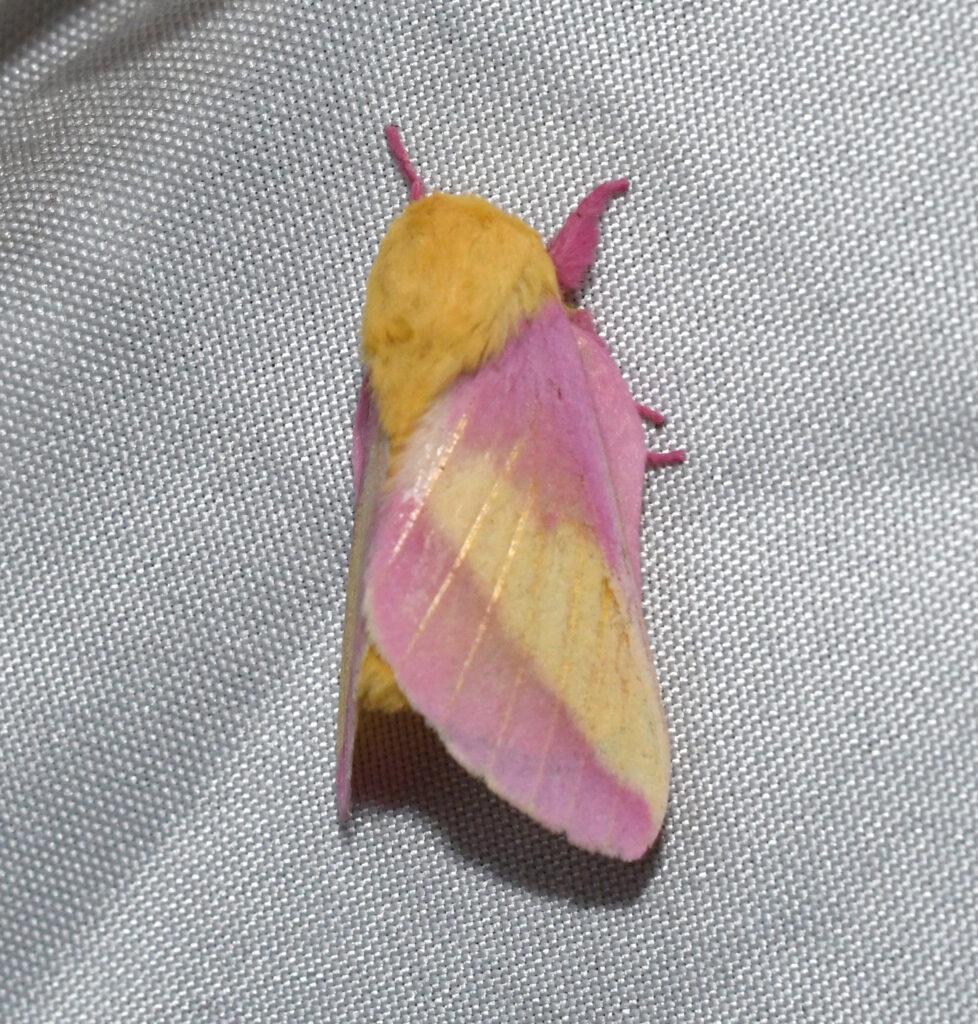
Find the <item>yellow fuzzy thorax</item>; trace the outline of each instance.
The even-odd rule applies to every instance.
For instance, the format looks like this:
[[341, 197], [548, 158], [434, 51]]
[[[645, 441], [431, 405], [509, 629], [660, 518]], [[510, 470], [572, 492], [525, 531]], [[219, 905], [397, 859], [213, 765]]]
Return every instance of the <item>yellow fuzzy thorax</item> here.
[[404, 444], [431, 401], [462, 372], [473, 371], [503, 348], [508, 336], [548, 298], [560, 296], [554, 267], [539, 235], [523, 222], [476, 196], [453, 196], [437, 193], [411, 203], [392, 224], [382, 243], [368, 281], [363, 324], [363, 353], [381, 423], [395, 452]]

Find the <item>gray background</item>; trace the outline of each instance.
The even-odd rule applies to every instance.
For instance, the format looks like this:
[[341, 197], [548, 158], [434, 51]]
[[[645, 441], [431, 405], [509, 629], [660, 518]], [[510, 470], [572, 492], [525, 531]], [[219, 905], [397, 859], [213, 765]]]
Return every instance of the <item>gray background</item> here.
[[[475, 4], [0, 0], [0, 665], [0, 1021], [442, 1022], [973, 1021], [978, 1013], [978, 726], [975, 708], [978, 467], [978, 9], [973, 3], [497, 1]], [[395, 119], [428, 183], [486, 195], [549, 234], [594, 182], [628, 173], [634, 190], [612, 208], [586, 299], [635, 393], [671, 415], [654, 443], [689, 447], [687, 467], [650, 474], [644, 523], [646, 604], [674, 741], [675, 783], [665, 840], [645, 864], [625, 867], [572, 850], [485, 793], [411, 721], [366, 722], [357, 770], [360, 810], [345, 832], [335, 822], [332, 785], [340, 639], [351, 516], [350, 423], [359, 377], [356, 352], [366, 273], [386, 225], [407, 199], [380, 131]]]

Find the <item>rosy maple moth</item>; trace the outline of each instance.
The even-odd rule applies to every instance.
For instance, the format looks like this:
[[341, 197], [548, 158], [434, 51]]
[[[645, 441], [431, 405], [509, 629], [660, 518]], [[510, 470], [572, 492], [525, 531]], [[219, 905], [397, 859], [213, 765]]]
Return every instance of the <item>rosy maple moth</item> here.
[[410, 203], [388, 229], [369, 277], [362, 327], [365, 376], [354, 423], [355, 514], [341, 676], [336, 799], [342, 819], [350, 813], [352, 756], [358, 705], [394, 711], [410, 706], [424, 717], [454, 758], [503, 798], [582, 848], [627, 860], [641, 858], [660, 831], [668, 798], [670, 767], [668, 734], [641, 606], [639, 531], [645, 466], [682, 461], [683, 452], [646, 453], [642, 419], [662, 423], [660, 414], [636, 404], [588, 313], [570, 304], [596, 253], [599, 218], [611, 198], [627, 191], [626, 179], [602, 184], [583, 200], [548, 246], [528, 225], [474, 195], [426, 194], [393, 125], [386, 130], [388, 144], [410, 186]]

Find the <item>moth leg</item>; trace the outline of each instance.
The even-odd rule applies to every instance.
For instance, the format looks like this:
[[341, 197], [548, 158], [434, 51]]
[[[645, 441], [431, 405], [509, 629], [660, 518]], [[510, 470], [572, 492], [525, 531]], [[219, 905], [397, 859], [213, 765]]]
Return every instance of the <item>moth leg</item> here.
[[686, 457], [686, 453], [684, 449], [678, 449], [665, 452], [660, 452], [646, 451], [646, 467], [649, 468], [680, 464], [684, 462]]
[[650, 422], [656, 427], [660, 427], [664, 425], [666, 421], [665, 416], [659, 412], [639, 402], [635, 402], [636, 409], [640, 417], [644, 420]]
[[587, 272], [594, 260], [599, 240], [599, 220], [611, 199], [626, 192], [629, 184], [627, 179], [618, 179], [598, 186], [583, 199], [558, 233], [549, 243], [547, 248], [555, 267], [559, 286], [565, 292], [577, 290], [582, 286]]
[[[665, 452], [654, 452], [650, 450], [646, 452], [646, 467], [649, 468], [684, 463], [686, 454], [684, 449], [678, 449]], [[644, 420], [650, 422], [657, 427], [664, 425], [666, 420], [664, 415], [638, 402], [635, 402], [636, 409], [640, 417]]]

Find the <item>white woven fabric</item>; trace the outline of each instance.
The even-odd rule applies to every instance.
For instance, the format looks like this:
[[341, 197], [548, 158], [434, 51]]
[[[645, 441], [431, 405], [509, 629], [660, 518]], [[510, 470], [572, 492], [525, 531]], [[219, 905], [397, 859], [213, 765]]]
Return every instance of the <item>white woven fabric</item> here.
[[[966, 0], [939, 3], [497, 0], [485, 5], [284, 0], [1, 0], [0, 21], [0, 1017], [2, 1022], [626, 1022], [964, 1022], [978, 1018], [978, 717], [975, 713], [978, 534], [978, 9]], [[689, 447], [687, 467], [650, 474], [644, 530], [647, 611], [674, 740], [675, 781], [667, 832], [655, 858], [634, 868], [582, 855], [508, 808], [452, 764], [415, 723], [379, 721], [361, 736], [360, 811], [347, 831], [336, 824], [331, 786], [344, 582], [351, 529], [350, 421], [358, 383], [358, 324], [367, 271], [385, 227], [407, 198], [380, 131], [393, 119], [430, 186], [485, 195], [550, 235], [582, 194], [604, 178], [630, 175], [633, 190], [610, 211], [586, 300], [637, 396], [671, 415], [656, 444]]]

